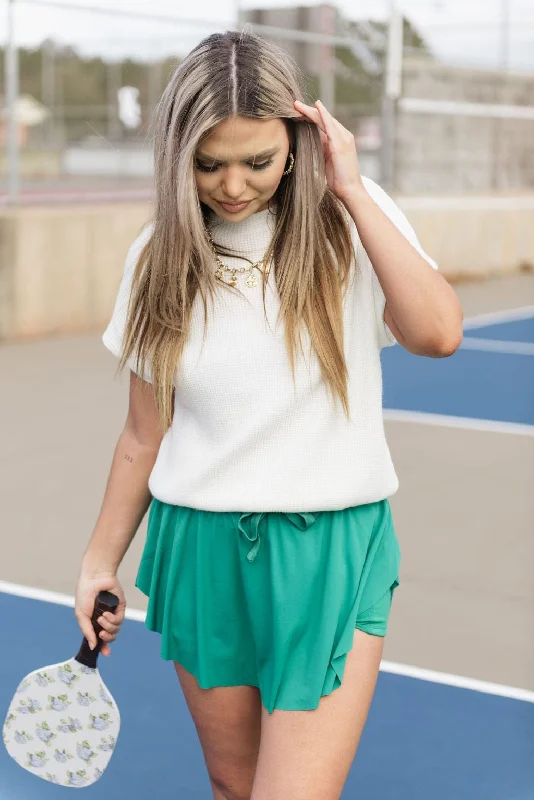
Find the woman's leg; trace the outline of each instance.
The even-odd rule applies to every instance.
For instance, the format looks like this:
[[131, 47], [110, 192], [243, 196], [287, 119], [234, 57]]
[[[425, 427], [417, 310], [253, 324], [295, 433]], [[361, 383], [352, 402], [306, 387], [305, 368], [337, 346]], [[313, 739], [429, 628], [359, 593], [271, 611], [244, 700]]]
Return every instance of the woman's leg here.
[[260, 742], [261, 722], [261, 700], [258, 688], [251, 686], [219, 687], [203, 689], [199, 686], [196, 678], [179, 664], [174, 662], [186, 701], [196, 727], [202, 748], [215, 800], [250, 800]]
[[378, 675], [383, 648], [384, 637], [369, 634], [355, 628], [352, 649], [348, 652], [341, 685], [330, 694], [321, 698], [317, 709], [300, 711], [274, 710], [271, 715], [263, 707], [261, 742], [251, 800], [337, 800], [340, 796], [356, 752], [367, 717]]

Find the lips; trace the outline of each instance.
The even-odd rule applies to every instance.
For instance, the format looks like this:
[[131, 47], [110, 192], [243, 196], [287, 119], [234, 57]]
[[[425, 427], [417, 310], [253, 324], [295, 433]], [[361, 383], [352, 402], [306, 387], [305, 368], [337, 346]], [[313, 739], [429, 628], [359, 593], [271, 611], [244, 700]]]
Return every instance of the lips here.
[[248, 206], [251, 201], [246, 201], [239, 203], [227, 203], [220, 201], [218, 201], [222, 208], [231, 213], [236, 213], [242, 210]]

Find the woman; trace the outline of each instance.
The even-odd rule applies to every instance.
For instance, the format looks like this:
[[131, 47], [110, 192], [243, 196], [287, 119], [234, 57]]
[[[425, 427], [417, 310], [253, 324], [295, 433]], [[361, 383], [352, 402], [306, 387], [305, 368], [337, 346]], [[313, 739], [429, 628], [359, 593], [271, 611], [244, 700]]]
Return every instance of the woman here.
[[130, 249], [113, 316], [103, 338], [107, 347], [130, 366], [130, 408], [118, 442], [101, 512], [83, 559], [77, 591], [76, 614], [85, 637], [97, 644], [89, 622], [97, 591], [107, 588], [120, 596], [118, 612], [101, 618], [104, 656], [124, 620], [125, 599], [115, 573], [149, 505], [148, 534], [136, 584], [149, 598], [146, 626], [161, 633], [161, 657], [173, 661], [200, 738], [215, 799], [327, 800], [339, 797], [358, 745], [375, 686], [393, 593], [398, 584], [400, 553], [387, 499], [399, 486], [382, 429], [380, 347], [398, 342], [412, 353], [435, 357], [451, 355], [461, 342], [462, 314], [456, 295], [422, 250], [410, 225], [395, 204], [375, 183], [361, 176], [353, 136], [320, 104], [304, 105], [295, 65], [278, 47], [253, 35], [230, 32], [207, 37], [175, 70], [159, 104], [156, 133], [156, 204], [154, 218]]

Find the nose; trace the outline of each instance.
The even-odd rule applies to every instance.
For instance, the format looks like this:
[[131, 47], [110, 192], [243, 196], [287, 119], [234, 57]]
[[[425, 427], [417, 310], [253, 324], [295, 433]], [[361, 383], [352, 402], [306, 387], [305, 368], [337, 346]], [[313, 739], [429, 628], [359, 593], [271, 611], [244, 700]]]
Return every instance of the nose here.
[[231, 200], [239, 200], [245, 191], [246, 187], [246, 180], [244, 171], [241, 167], [237, 166], [235, 167], [228, 167], [225, 171], [222, 180], [222, 188], [227, 198]]

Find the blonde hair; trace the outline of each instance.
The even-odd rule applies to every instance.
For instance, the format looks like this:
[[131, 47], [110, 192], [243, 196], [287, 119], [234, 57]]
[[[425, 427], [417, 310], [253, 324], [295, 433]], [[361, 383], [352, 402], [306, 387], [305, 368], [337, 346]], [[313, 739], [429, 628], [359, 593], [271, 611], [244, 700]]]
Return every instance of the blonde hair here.
[[299, 116], [292, 102], [303, 97], [301, 74], [292, 59], [277, 45], [253, 34], [232, 32], [209, 35], [180, 62], [164, 91], [155, 115], [155, 209], [152, 234], [142, 251], [134, 275], [119, 371], [134, 353], [143, 371], [148, 361], [163, 434], [172, 423], [174, 381], [188, 333], [193, 302], [199, 292], [207, 324], [207, 301], [221, 284], [215, 279], [213, 257], [206, 234], [209, 209], [199, 201], [195, 180], [195, 154], [199, 144], [217, 124], [235, 114], [254, 119], [284, 119], [295, 159], [293, 173], [281, 179], [273, 199], [276, 210], [275, 229], [266, 264], [272, 257], [289, 360], [294, 376], [295, 358], [302, 323], [308, 328], [311, 345], [319, 360], [322, 374], [334, 400], [339, 399], [345, 412], [349, 416], [346, 363], [344, 358], [342, 296], [354, 254], [345, 208], [326, 186], [323, 151], [318, 129], [313, 123], [292, 121]]

